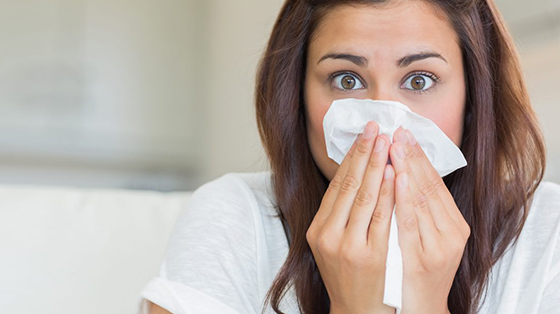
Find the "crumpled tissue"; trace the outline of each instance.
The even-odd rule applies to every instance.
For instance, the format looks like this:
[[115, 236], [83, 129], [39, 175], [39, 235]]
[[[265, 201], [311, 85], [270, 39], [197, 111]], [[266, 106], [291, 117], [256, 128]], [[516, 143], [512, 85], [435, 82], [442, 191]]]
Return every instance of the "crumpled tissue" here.
[[[323, 125], [327, 152], [329, 157], [340, 164], [359, 134], [363, 133], [364, 128], [368, 121], [375, 121], [379, 126], [379, 134], [386, 134], [392, 142], [394, 132], [401, 126], [412, 132], [417, 141], [440, 176], [443, 177], [468, 164], [461, 151], [434, 122], [414, 112], [407, 106], [399, 102], [393, 101], [348, 98], [334, 101], [324, 116]], [[396, 222], [395, 209], [393, 209], [388, 244], [384, 297], [384, 304], [397, 308], [396, 314], [400, 314], [402, 307], [402, 288], [403, 272], [402, 255], [398, 242], [398, 227]]]

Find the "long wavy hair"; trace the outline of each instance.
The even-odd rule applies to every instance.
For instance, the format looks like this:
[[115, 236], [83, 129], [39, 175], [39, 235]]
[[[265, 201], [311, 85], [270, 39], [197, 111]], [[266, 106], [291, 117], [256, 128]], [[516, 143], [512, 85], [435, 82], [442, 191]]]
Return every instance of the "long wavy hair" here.
[[[514, 43], [501, 15], [492, 0], [426, 0], [444, 14], [458, 35], [465, 70], [466, 98], [463, 136], [460, 148], [469, 164], [443, 178], [457, 205], [472, 230], [448, 297], [448, 307], [453, 314], [476, 313], [492, 267], [505, 252], [508, 247], [516, 242], [525, 222], [535, 190], [542, 180], [546, 166], [544, 140], [527, 92]], [[288, 228], [291, 241], [288, 256], [267, 293], [265, 305], [270, 304], [276, 313], [282, 313], [279, 303], [293, 284], [300, 311], [305, 314], [329, 314], [330, 301], [306, 237], [306, 233], [318, 209], [329, 182], [317, 166], [312, 156], [307, 136], [303, 92], [308, 44], [318, 24], [328, 11], [341, 4], [374, 4], [386, 2], [382, 0], [286, 0], [275, 23], [266, 49], [259, 63], [256, 81], [256, 115], [259, 134], [270, 163], [272, 185], [279, 217]]]

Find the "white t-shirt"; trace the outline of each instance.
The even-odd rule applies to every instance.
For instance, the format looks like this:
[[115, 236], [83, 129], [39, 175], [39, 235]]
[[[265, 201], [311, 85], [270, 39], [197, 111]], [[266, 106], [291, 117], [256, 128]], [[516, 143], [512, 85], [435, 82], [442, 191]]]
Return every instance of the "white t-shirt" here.
[[[269, 171], [252, 173], [229, 173], [203, 185], [194, 192], [175, 225], [158, 276], [152, 279], [141, 293], [143, 308], [147, 299], [175, 314], [260, 314], [265, 296], [275, 276], [286, 259], [288, 251], [288, 242], [282, 223], [273, 206], [275, 198], [272, 191]], [[535, 199], [518, 242], [507, 251], [491, 270], [487, 297], [478, 314], [545, 314], [560, 313], [560, 203], [560, 185], [550, 182], [541, 182], [535, 195]], [[300, 314], [293, 286], [279, 305], [286, 314]], [[274, 313], [269, 305], [264, 313]]]

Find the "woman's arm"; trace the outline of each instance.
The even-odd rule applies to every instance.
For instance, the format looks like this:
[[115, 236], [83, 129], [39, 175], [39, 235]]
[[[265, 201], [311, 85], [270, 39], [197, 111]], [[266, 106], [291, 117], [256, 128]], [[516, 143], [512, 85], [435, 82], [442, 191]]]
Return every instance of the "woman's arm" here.
[[151, 302], [152, 301], [147, 301], [149, 305], [149, 309], [148, 313], [151, 314], [172, 314], [172, 313], [162, 308], [156, 304]]

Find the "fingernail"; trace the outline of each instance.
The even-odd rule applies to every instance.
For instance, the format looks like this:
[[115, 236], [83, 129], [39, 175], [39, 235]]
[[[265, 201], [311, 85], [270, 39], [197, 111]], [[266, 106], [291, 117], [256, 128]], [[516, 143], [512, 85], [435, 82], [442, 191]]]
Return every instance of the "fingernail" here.
[[393, 172], [391, 168], [392, 167], [386, 166], [384, 174], [384, 178], [387, 179], [387, 180], [392, 178], [393, 176]]
[[397, 157], [401, 158], [399, 159], [403, 159], [405, 158], [405, 154], [404, 147], [402, 145], [398, 145], [396, 149], [396, 153]]
[[356, 138], [355, 142], [357, 142], [361, 139], [362, 135], [363, 134], [358, 134], [358, 136]]
[[408, 178], [406, 173], [402, 173], [399, 177], [398, 179], [399, 183], [400, 186], [404, 188], [408, 187]]
[[406, 144], [408, 141], [406, 134], [405, 135], [406, 131], [405, 129], [401, 127], [403, 129], [399, 131], [398, 131], [396, 135], [397, 139], [397, 141], [402, 142], [400, 143]]
[[380, 138], [378, 137], [375, 145], [374, 152], [378, 152], [382, 151], [386, 143], [386, 141], [382, 138]]
[[367, 123], [364, 130], [363, 134], [363, 138], [366, 139], [371, 139], [373, 136], [374, 130], [374, 126], [372, 124], [368, 123]]
[[411, 131], [407, 130], [406, 133], [406, 134], [408, 138], [408, 141], [412, 144], [410, 145], [415, 145], [417, 142]]

